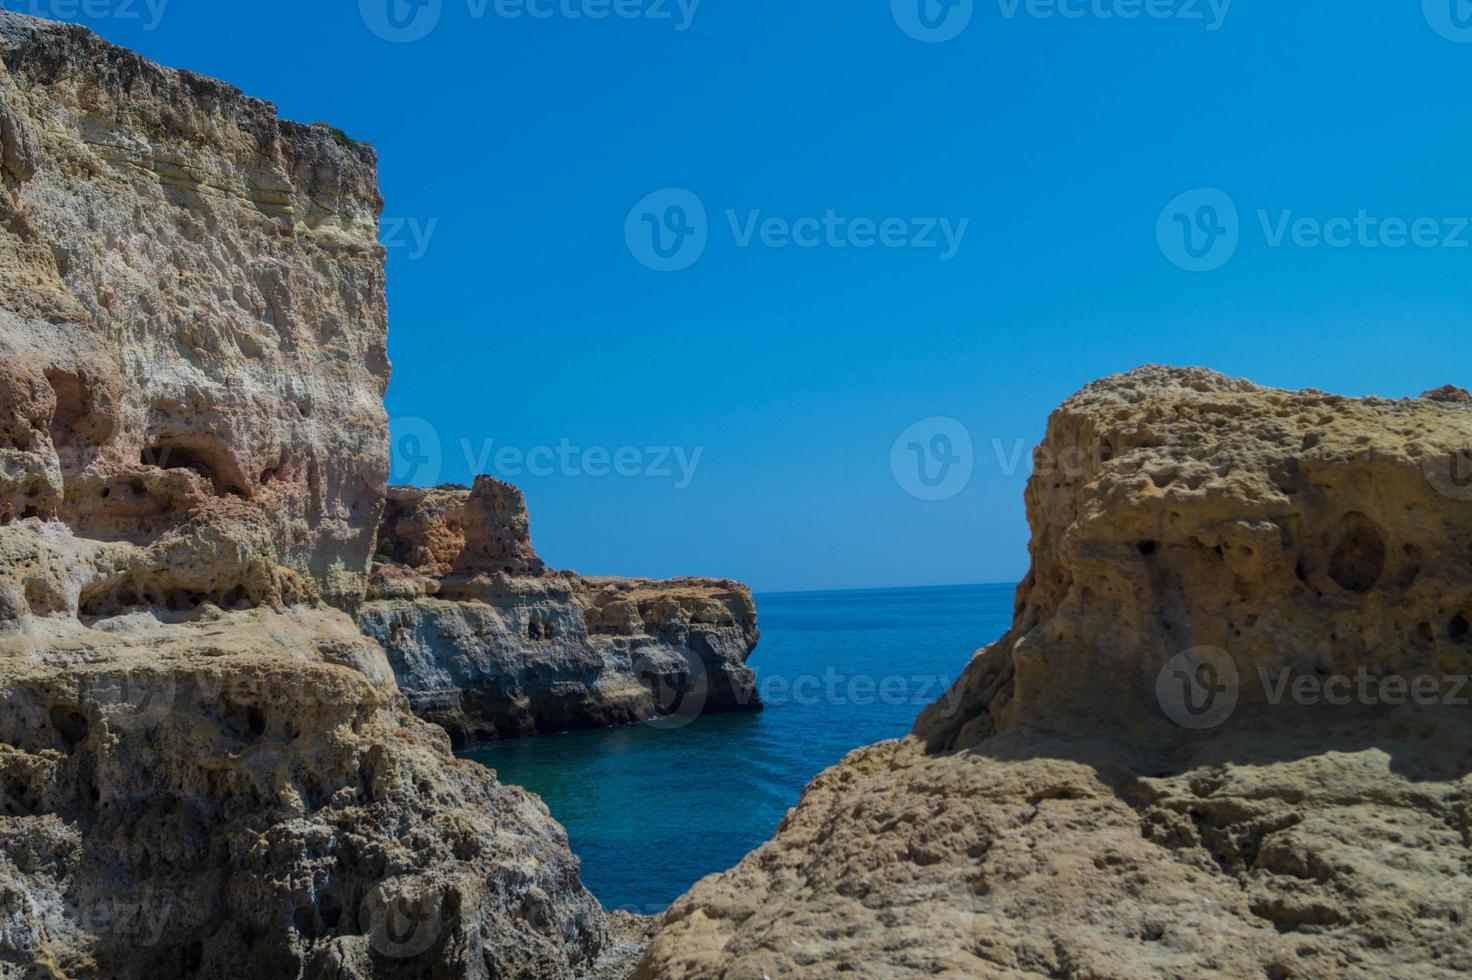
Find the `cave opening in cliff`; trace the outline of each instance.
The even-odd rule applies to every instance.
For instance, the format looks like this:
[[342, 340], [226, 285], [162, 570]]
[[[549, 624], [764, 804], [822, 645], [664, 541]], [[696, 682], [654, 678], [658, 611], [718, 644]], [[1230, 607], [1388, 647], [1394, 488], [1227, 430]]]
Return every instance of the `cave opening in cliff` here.
[[194, 472], [208, 480], [218, 496], [229, 494], [242, 498], [248, 497], [241, 480], [230, 478], [228, 461], [221, 459], [219, 454], [195, 447], [162, 444], [146, 447], [140, 454], [140, 464], [164, 469], [182, 469]]
[[46, 373], [46, 378], [53, 390], [56, 402], [49, 428], [53, 444], [59, 449], [75, 446], [78, 441], [84, 422], [91, 413], [89, 391], [78, 375], [68, 372], [52, 370]]

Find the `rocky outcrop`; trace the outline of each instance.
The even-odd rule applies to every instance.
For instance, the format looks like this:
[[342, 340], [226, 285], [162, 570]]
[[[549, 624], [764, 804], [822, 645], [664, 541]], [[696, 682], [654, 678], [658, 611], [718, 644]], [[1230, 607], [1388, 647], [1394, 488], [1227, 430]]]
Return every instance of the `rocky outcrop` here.
[[193, 517], [228, 525], [233, 503], [243, 501], [269, 532], [271, 559], [309, 579], [332, 601], [349, 602], [363, 591], [387, 461], [382, 397], [388, 376], [383, 254], [376, 240], [380, 203], [372, 149], [341, 141], [325, 126], [306, 127], [278, 120], [272, 107], [211, 79], [164, 69], [107, 44], [85, 30], [11, 15], [0, 21], [5, 186], [0, 211], [5, 232], [0, 270], [0, 352], [8, 410], [1, 434], [0, 519], [57, 518], [92, 540], [144, 542]]
[[419, 715], [445, 727], [457, 743], [647, 721], [676, 726], [706, 712], [760, 710], [753, 674], [745, 662], [758, 641], [755, 609], [749, 589], [732, 581], [586, 578], [570, 573], [548, 574], [532, 548], [526, 504], [519, 489], [485, 476], [472, 488], [390, 489], [370, 597], [357, 616], [362, 631], [383, 643], [400, 686]]
[[582, 886], [564, 835], [537, 799], [452, 756], [445, 733], [412, 716], [381, 648], [360, 634], [345, 611], [363, 600], [387, 468], [384, 252], [375, 240], [379, 204], [373, 152], [328, 130], [278, 121], [273, 108], [218, 82], [161, 68], [78, 29], [0, 12], [0, 604], [0, 972], [7, 976], [128, 977], [559, 977], [594, 959], [603, 937], [602, 913]]
[[1090, 385], [1053, 415], [1027, 494], [1034, 566], [1019, 591], [1013, 629], [972, 661], [950, 696], [922, 714], [910, 739], [862, 749], [816, 780], [770, 842], [729, 872], [703, 880], [668, 913], [639, 970], [639, 977], [764, 976], [1457, 976], [1472, 971], [1472, 715], [1472, 629], [1472, 408], [1458, 399], [1358, 400], [1268, 389], [1203, 370], [1147, 368]]

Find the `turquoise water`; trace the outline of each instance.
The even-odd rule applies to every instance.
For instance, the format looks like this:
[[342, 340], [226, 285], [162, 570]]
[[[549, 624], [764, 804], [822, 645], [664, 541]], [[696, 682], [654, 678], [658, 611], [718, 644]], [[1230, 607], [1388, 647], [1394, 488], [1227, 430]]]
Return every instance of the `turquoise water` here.
[[566, 829], [582, 864], [584, 883], [606, 906], [648, 914], [661, 911], [704, 875], [729, 868], [770, 837], [807, 782], [856, 747], [907, 734], [920, 710], [943, 694], [977, 648], [999, 637], [1010, 624], [1014, 585], [762, 595], [757, 600], [763, 639], [752, 659], [767, 708], [762, 714], [706, 716], [675, 730], [637, 726], [500, 743], [465, 753], [498, 771], [502, 780], [537, 791]]

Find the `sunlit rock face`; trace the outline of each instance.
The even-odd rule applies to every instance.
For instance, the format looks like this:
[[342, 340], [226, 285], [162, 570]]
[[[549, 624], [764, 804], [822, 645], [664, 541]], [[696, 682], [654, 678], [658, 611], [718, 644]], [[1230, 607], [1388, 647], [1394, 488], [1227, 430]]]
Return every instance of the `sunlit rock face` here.
[[188, 520], [214, 516], [227, 525], [243, 501], [269, 528], [272, 560], [311, 579], [330, 600], [350, 603], [363, 589], [388, 460], [382, 399], [388, 376], [383, 248], [376, 242], [379, 196], [372, 148], [344, 140], [325, 126], [307, 127], [277, 119], [274, 108], [213, 80], [159, 68], [80, 29], [11, 16], [0, 22], [0, 55], [5, 65], [0, 122], [5, 178], [0, 210], [5, 232], [0, 273], [0, 343], [6, 394], [0, 415], [0, 519], [59, 518], [82, 536], [145, 545]]
[[975, 657], [951, 694], [921, 715], [912, 738], [859, 750], [815, 781], [771, 841], [729, 872], [704, 880], [670, 910], [639, 969], [639, 977], [794, 976], [1459, 976], [1471, 971], [1472, 796], [1472, 406], [1452, 388], [1397, 402], [1270, 389], [1208, 371], [1148, 367], [1089, 385], [1053, 415], [1027, 493], [1033, 560], [1010, 632]]
[[384, 646], [399, 684], [418, 714], [447, 728], [456, 744], [647, 721], [678, 725], [707, 712], [760, 711], [755, 674], [746, 664], [759, 639], [756, 608], [748, 587], [728, 580], [589, 578], [566, 572], [548, 572], [532, 546], [529, 517], [523, 494], [514, 486], [483, 476], [472, 487], [389, 488], [369, 598], [357, 614], [360, 628]]
[[445, 732], [412, 716], [382, 648], [361, 634], [346, 611], [364, 600], [387, 470], [384, 250], [375, 242], [379, 204], [373, 152], [324, 126], [298, 126], [220, 82], [158, 67], [81, 29], [0, 12], [0, 765], [0, 972], [8, 976], [127, 977], [562, 977], [597, 954], [603, 913], [583, 888], [564, 834], [537, 799], [452, 756]]

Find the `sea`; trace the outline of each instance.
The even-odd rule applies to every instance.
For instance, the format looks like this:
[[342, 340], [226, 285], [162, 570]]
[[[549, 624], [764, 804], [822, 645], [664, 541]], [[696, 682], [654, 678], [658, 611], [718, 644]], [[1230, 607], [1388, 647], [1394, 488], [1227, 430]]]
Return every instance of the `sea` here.
[[468, 750], [463, 754], [497, 771], [502, 782], [522, 785], [539, 794], [568, 832], [572, 849], [581, 859], [583, 883], [608, 908], [650, 914], [661, 912], [703, 876], [730, 868], [772, 836], [788, 809], [796, 805], [806, 784], [853, 749], [907, 734], [923, 707], [944, 696], [976, 650], [1000, 637], [1011, 623], [1015, 585], [984, 585], [757, 595], [761, 641], [751, 660], [767, 710], [757, 714], [701, 716], [681, 726], [643, 725], [503, 742]]

